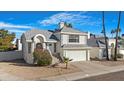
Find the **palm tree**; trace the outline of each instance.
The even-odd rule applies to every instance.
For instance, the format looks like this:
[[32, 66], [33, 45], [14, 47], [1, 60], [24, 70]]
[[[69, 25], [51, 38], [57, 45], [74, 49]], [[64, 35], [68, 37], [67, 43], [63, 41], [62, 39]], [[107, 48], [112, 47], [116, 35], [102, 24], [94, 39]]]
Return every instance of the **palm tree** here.
[[109, 60], [108, 49], [108, 44], [106, 34], [104, 21], [104, 12], [102, 12], [102, 20], [103, 28], [102, 32], [103, 32], [105, 39], [106, 51], [106, 60]]
[[66, 26], [72, 28], [72, 24], [70, 23]]
[[119, 33], [119, 38], [120, 36], [121, 28], [120, 30], [120, 27], [118, 31]]
[[113, 33], [114, 35], [115, 31], [113, 28], [111, 31], [112, 37], [113, 39]]
[[72, 24], [70, 23], [65, 22], [65, 26], [71, 28], [72, 28]]
[[71, 61], [73, 60], [65, 57], [64, 56], [63, 60], [66, 65], [66, 69], [68, 68], [68, 64], [70, 60]]
[[116, 36], [115, 47], [115, 48], [114, 61], [117, 61], [117, 54], [118, 42], [118, 35], [120, 27], [120, 24], [121, 12], [119, 12], [118, 23], [116, 32]]

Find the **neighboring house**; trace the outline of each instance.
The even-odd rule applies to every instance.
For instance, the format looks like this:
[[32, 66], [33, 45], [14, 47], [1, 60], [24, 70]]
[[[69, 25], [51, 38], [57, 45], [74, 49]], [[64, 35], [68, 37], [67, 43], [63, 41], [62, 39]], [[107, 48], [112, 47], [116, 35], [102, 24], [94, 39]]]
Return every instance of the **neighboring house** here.
[[[104, 37], [102, 37], [94, 38], [96, 37], [88, 39], [88, 46], [91, 46], [92, 48], [90, 52], [90, 57], [92, 58], [105, 59], [106, 57], [106, 50]], [[108, 49], [109, 48], [108, 50], [109, 54], [109, 58], [111, 58], [111, 48], [109, 45]]]
[[20, 39], [16, 39], [16, 42], [17, 50], [21, 51], [22, 49], [22, 44]]
[[108, 41], [108, 45], [111, 46], [112, 46], [112, 43], [115, 49], [115, 43], [116, 39], [112, 38], [109, 38]]
[[88, 47], [87, 42], [88, 34], [84, 32], [81, 32], [75, 29], [68, 27], [65, 26], [63, 22], [62, 22], [60, 23], [59, 24], [59, 29], [55, 31], [43, 30], [33, 30], [25, 32], [21, 37], [22, 47], [23, 55], [24, 59], [27, 63], [32, 64], [33, 62], [33, 55], [34, 49], [38, 47], [39, 45], [43, 46], [43, 49], [45, 49], [49, 50], [54, 62], [55, 57], [58, 55], [62, 58], [65, 57], [67, 57], [73, 61], [89, 61], [90, 59], [90, 47]]
[[120, 40], [119, 39], [118, 50], [118, 54], [122, 54], [123, 56], [123, 60], [124, 58], [124, 35], [122, 33], [122, 36]]
[[[117, 52], [118, 54], [122, 54], [124, 59], [124, 36], [122, 35], [121, 39], [118, 40], [118, 48]], [[115, 43], [116, 39], [112, 38], [109, 38], [108, 41], [109, 46], [113, 47], [112, 46], [113, 43], [114, 47], [115, 49]], [[114, 50], [113, 48], [111, 53], [114, 55]]]
[[121, 38], [124, 39], [124, 34], [122, 34]]

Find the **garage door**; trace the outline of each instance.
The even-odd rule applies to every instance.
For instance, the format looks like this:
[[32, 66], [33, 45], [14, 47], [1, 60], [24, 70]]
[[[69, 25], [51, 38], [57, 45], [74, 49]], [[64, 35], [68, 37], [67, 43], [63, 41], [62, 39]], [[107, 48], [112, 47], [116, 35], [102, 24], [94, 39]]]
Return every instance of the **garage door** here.
[[65, 52], [65, 56], [71, 59], [73, 59], [73, 61], [86, 61], [86, 50], [77, 50], [79, 51], [66, 50]]

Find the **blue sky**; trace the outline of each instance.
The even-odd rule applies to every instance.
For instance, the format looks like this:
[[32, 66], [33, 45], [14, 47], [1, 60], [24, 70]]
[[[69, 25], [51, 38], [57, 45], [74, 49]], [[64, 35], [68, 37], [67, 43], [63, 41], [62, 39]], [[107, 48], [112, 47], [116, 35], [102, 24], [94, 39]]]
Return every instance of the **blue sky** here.
[[[0, 15], [0, 28], [3, 28], [9, 30], [10, 32], [14, 32], [16, 33], [16, 37], [19, 38], [24, 32], [29, 30], [32, 29], [40, 29], [53, 30], [59, 26], [57, 24], [61, 21], [65, 21], [71, 23], [72, 23], [73, 27], [82, 31], [88, 32], [88, 31], [95, 34], [100, 35], [102, 35], [101, 30], [102, 32], [102, 12], [96, 12], [76, 11], [75, 12], [71, 11], [38, 11], [30, 12], [24, 11], [26, 12], [9, 11], [3, 12], [1, 10]], [[117, 27], [118, 16], [118, 12], [105, 12], [105, 24], [106, 28], [107, 36], [111, 37], [111, 33], [110, 35], [112, 29], [116, 29]], [[122, 31], [121, 33], [124, 33], [124, 12], [122, 12], [121, 19], [121, 26], [120, 24]]]

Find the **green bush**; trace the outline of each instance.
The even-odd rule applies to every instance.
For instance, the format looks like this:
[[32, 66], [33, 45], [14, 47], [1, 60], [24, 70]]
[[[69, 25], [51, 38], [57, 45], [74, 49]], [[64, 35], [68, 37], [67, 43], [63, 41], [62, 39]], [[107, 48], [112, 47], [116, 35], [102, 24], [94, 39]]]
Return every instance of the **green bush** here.
[[36, 49], [35, 49], [33, 54], [34, 56], [34, 60], [37, 64], [39, 66], [46, 66], [51, 64], [52, 62], [52, 58], [48, 50]]
[[0, 46], [0, 52], [4, 51], [8, 51], [8, 46]]

